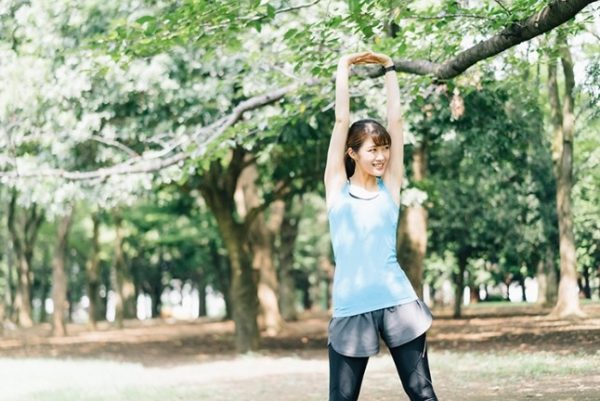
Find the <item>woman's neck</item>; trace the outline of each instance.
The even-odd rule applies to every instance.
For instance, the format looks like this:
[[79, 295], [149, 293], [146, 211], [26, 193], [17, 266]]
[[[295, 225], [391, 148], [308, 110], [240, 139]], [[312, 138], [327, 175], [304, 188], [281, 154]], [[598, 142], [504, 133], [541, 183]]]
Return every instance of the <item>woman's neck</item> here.
[[352, 185], [360, 187], [365, 190], [374, 192], [378, 190], [377, 182], [376, 180], [376, 176], [371, 175], [363, 172], [357, 169], [354, 173], [349, 179]]

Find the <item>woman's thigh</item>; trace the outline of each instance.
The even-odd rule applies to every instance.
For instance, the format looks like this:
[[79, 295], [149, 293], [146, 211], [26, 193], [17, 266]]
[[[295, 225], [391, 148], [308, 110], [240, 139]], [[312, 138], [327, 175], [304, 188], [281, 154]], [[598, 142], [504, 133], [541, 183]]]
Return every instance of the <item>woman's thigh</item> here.
[[424, 334], [405, 344], [389, 349], [392, 356], [405, 391], [412, 401], [437, 401], [433, 386], [428, 361], [427, 352], [426, 335]]
[[369, 357], [350, 357], [342, 355], [336, 352], [330, 344], [329, 346], [329, 364], [330, 372], [329, 395], [329, 401], [353, 401], [357, 400]]

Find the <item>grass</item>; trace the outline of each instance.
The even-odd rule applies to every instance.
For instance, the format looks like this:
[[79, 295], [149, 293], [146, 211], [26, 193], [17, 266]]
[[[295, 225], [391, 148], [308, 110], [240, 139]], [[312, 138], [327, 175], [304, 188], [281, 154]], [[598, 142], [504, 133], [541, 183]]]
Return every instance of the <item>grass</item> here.
[[[149, 367], [140, 364], [98, 360], [0, 359], [0, 375], [1, 400], [23, 401], [151, 401], [184, 400], [222, 401], [235, 399], [314, 401], [326, 399], [328, 370], [326, 356], [309, 360], [292, 357], [279, 358], [257, 355], [240, 357], [232, 360], [184, 365]], [[513, 352], [505, 354], [496, 353], [432, 351], [430, 357], [434, 380], [443, 390], [447, 389], [447, 399], [452, 399], [452, 393], [459, 383], [463, 388], [466, 382], [475, 400], [480, 400], [485, 388], [495, 387], [505, 388], [515, 382], [526, 380], [531, 383], [589, 378], [595, 374], [600, 363], [600, 353], [560, 355], [545, 352], [521, 354]], [[366, 376], [365, 386], [378, 390], [383, 386], [399, 388], [391, 359], [385, 352], [370, 361]], [[535, 391], [543, 392], [546, 388], [540, 388]], [[378, 396], [377, 400], [388, 398]]]

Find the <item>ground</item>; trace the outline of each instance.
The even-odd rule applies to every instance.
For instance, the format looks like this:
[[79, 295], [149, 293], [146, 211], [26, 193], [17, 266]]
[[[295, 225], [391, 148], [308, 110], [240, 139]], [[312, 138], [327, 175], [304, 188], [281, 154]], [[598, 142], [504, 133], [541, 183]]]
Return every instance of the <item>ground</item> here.
[[[263, 338], [261, 352], [240, 356], [233, 349], [233, 322], [202, 319], [191, 322], [154, 320], [126, 322], [125, 329], [119, 330], [104, 322], [94, 331], [83, 326], [69, 325], [67, 338], [52, 338], [47, 324], [24, 330], [5, 329], [0, 341], [0, 400], [22, 401], [117, 400], [196, 400], [213, 401], [230, 400], [307, 401], [326, 400], [328, 372], [326, 346], [328, 315], [322, 312], [303, 315], [299, 321], [287, 324], [280, 336]], [[430, 361], [434, 383], [440, 400], [457, 401], [516, 400], [600, 401], [600, 303], [583, 305], [588, 318], [576, 320], [560, 320], [548, 318], [546, 310], [531, 306], [493, 307], [476, 307], [465, 309], [465, 318], [452, 320], [444, 310], [434, 310], [434, 325], [428, 333]], [[382, 347], [382, 353], [370, 360], [361, 394], [361, 401], [406, 400], [391, 360]], [[30, 377], [26, 384], [21, 384], [23, 377]]]

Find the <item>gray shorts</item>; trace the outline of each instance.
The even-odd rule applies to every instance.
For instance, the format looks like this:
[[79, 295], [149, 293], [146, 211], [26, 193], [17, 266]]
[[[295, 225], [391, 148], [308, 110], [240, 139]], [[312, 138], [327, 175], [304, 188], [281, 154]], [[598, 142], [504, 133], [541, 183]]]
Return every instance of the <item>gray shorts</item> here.
[[366, 357], [376, 355], [379, 351], [380, 336], [389, 348], [393, 348], [411, 341], [423, 334], [430, 328], [433, 318], [430, 310], [422, 300], [418, 299], [412, 302], [347, 317], [335, 317], [330, 320], [328, 331], [328, 343], [337, 353], [351, 357]]

